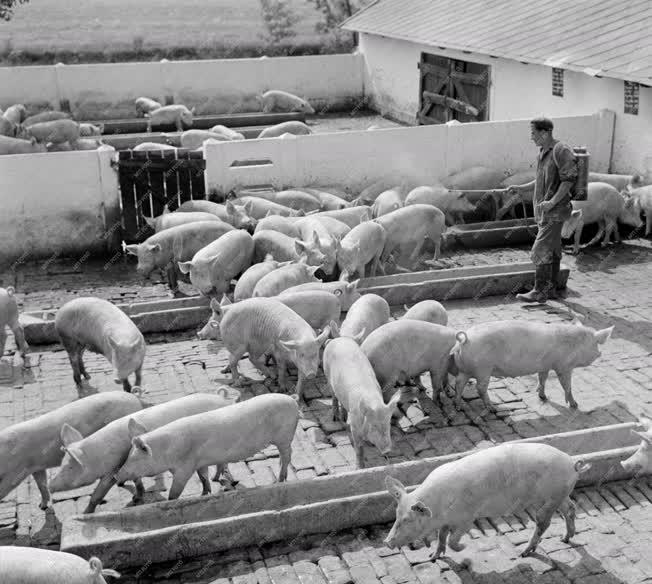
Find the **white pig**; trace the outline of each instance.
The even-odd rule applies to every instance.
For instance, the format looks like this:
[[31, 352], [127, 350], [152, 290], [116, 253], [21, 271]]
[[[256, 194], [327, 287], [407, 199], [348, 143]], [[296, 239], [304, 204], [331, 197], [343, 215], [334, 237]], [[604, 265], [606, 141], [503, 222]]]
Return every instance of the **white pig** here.
[[12, 137], [16, 137], [17, 131], [18, 126], [9, 120], [1, 116], [0, 117], [0, 135]]
[[19, 321], [19, 314], [17, 302], [14, 295], [15, 291], [13, 285], [6, 288], [0, 288], [0, 360], [3, 356], [7, 336], [6, 331], [7, 325], [11, 329], [14, 335], [16, 343], [20, 351], [22, 358], [25, 359], [28, 352], [29, 348], [25, 340], [23, 328]]
[[256, 285], [261, 278], [284, 265], [289, 265], [290, 262], [279, 262], [273, 259], [272, 254], [267, 254], [262, 262], [256, 263], [248, 268], [240, 277], [236, 284], [233, 295], [235, 302], [252, 297]]
[[243, 134], [229, 128], [223, 125], [216, 125], [210, 128], [210, 132], [223, 135], [229, 138], [230, 141], [237, 140], [244, 140], [245, 138]]
[[621, 466], [628, 472], [639, 474], [647, 474], [652, 473], [652, 420], [642, 415], [640, 422], [644, 427], [643, 432], [632, 430], [633, 433], [641, 438], [641, 442], [637, 451], [628, 458], [620, 462]]
[[384, 227], [378, 223], [366, 221], [353, 228], [342, 240], [337, 255], [337, 262], [341, 271], [340, 280], [348, 280], [356, 274], [360, 277], [375, 276], [379, 267], [381, 256], [386, 244], [387, 234]]
[[444, 213], [447, 224], [452, 225], [456, 223], [464, 223], [463, 214], [471, 212], [475, 210], [475, 206], [471, 203], [463, 192], [455, 191], [449, 191], [442, 187], [436, 187], [423, 186], [415, 188], [408, 194], [405, 202], [405, 206], [417, 204], [427, 204], [435, 206]]
[[400, 179], [392, 178], [383, 178], [376, 181], [361, 191], [356, 200], [357, 203], [363, 205], [372, 205], [378, 196], [385, 191], [395, 188]]
[[238, 276], [251, 265], [254, 248], [254, 242], [250, 234], [243, 230], [231, 230], [194, 254], [192, 260], [177, 263], [182, 273], [190, 274], [191, 283], [203, 296], [220, 295], [228, 291], [232, 279]]
[[332, 211], [347, 208], [351, 205], [346, 199], [331, 193], [317, 189], [302, 187], [301, 190], [317, 196], [322, 206], [322, 209]]
[[509, 175], [509, 171], [479, 166], [465, 168], [457, 173], [451, 174], [441, 181], [444, 186], [451, 190], [473, 190], [494, 189], [499, 188], [501, 182]]
[[237, 206], [242, 206], [248, 215], [258, 220], [265, 218], [269, 213], [285, 216], [291, 216], [306, 215], [302, 209], [295, 210], [281, 204], [258, 197], [244, 196], [228, 201]]
[[151, 112], [162, 107], [162, 104], [150, 98], [146, 97], [140, 97], [135, 100], [136, 109], [138, 114], [142, 114]]
[[369, 293], [363, 295], [359, 298], [351, 305], [341, 326], [339, 332], [340, 336], [355, 338], [360, 345], [374, 330], [390, 321], [390, 307], [385, 299], [373, 293]]
[[292, 286], [284, 290], [287, 292], [297, 292], [311, 290], [321, 290], [326, 291], [338, 297], [340, 301], [342, 311], [348, 311], [354, 302], [359, 299], [361, 295], [357, 290], [359, 279], [352, 282], [338, 281], [328, 282], [310, 281]]
[[[638, 213], [640, 217], [640, 211], [645, 212], [646, 224], [645, 236], [647, 237], [652, 231], [652, 184], [638, 188], [628, 189], [626, 193], [634, 202], [634, 213]], [[629, 208], [629, 199], [626, 199], [626, 208]]]
[[79, 151], [96, 150], [101, 147], [107, 148], [114, 149], [112, 146], [106, 145], [99, 139], [87, 139], [81, 138], [75, 142], [75, 150]]
[[571, 384], [572, 370], [577, 367], [586, 367], [595, 361], [600, 355], [599, 345], [605, 343], [613, 332], [614, 326], [597, 331], [582, 325], [577, 319], [573, 324], [536, 322], [513, 320], [503, 320], [474, 325], [456, 335], [457, 343], [451, 352], [457, 370], [455, 407], [460, 408], [464, 388], [469, 378], [474, 377], [477, 381], [476, 388], [489, 412], [496, 408], [490, 403], [487, 390], [491, 376], [514, 377], [537, 373], [539, 378], [538, 395], [541, 400], [546, 400], [545, 385], [550, 369], [555, 371], [564, 391], [566, 401], [572, 409], [578, 406], [572, 395]]
[[25, 127], [37, 123], [56, 120], [59, 119], [70, 119], [71, 117], [70, 113], [59, 111], [46, 111], [38, 113], [32, 116], [27, 117], [21, 124]]
[[312, 134], [312, 130], [305, 123], [298, 121], [286, 121], [263, 129], [257, 137], [258, 139], [267, 138], [274, 138], [279, 137], [285, 134], [298, 135], [307, 135]]
[[306, 378], [315, 378], [319, 364], [319, 349], [330, 334], [330, 326], [326, 326], [320, 335], [316, 336], [311, 326], [294, 311], [275, 298], [258, 298], [254, 297], [234, 304], [221, 303], [218, 307], [214, 302], [211, 306], [214, 312], [221, 311], [220, 330], [224, 345], [229, 353], [229, 363], [235, 387], [241, 386], [241, 377], [237, 368], [239, 360], [248, 352], [250, 362], [268, 377], [273, 376], [264, 362], [264, 356], [272, 354], [277, 365], [279, 387], [284, 390], [290, 389], [287, 382], [287, 362], [293, 363], [298, 368], [298, 377], [296, 391], [298, 399], [302, 400], [303, 383]]
[[637, 174], [632, 175], [624, 174], [612, 174], [589, 172], [588, 179], [589, 182], [603, 182], [612, 185], [619, 191], [626, 189], [629, 187], [636, 188], [642, 185], [643, 178]]
[[87, 560], [76, 555], [64, 552], [33, 547], [12, 546], [0, 546], [0, 564], [2, 571], [2, 584], [106, 584], [105, 577], [120, 578], [120, 574], [114, 570], [104, 569], [101, 560], [94, 556]]
[[95, 125], [88, 123], [79, 123], [79, 132], [80, 136], [86, 137], [91, 136], [98, 136], [103, 134], [104, 130], [104, 124]]
[[270, 90], [257, 97], [264, 113], [279, 112], [302, 112], [314, 115], [315, 111], [305, 98], [301, 98], [291, 93], [279, 90]]
[[16, 125], [21, 124], [26, 118], [26, 107], [22, 104], [14, 104], [6, 109], [2, 115], [6, 119]]
[[37, 153], [42, 153], [47, 152], [46, 144], [38, 143], [34, 137], [28, 140], [16, 138], [0, 135], [0, 155], [20, 154]]
[[80, 125], [72, 119], [60, 119], [47, 122], [43, 122], [32, 125], [24, 129], [24, 134], [27, 139], [34, 137], [38, 142], [46, 144], [49, 143], [61, 143], [68, 142], [73, 148], [80, 135]]
[[182, 203], [178, 208], [177, 212], [194, 212], [198, 211], [212, 213], [223, 221], [230, 224], [239, 229], [246, 229], [251, 232], [256, 226], [257, 220], [249, 216], [242, 207], [234, 205], [231, 201], [227, 201], [225, 205], [206, 200], [192, 200]]
[[344, 409], [344, 418], [349, 425], [358, 468], [365, 468], [364, 441], [371, 442], [384, 456], [391, 451], [392, 445], [390, 430], [391, 418], [398, 405], [400, 397], [400, 390], [395, 393], [388, 404], [384, 403], [383, 396], [372, 367], [356, 340], [348, 337], [340, 337], [329, 341], [325, 346], [323, 360], [325, 376], [333, 394], [332, 402], [333, 420], [340, 419], [340, 408]]
[[195, 108], [189, 109], [184, 105], [176, 104], [163, 106], [154, 110], [144, 113], [144, 117], [147, 118], [147, 133], [152, 133], [152, 125], [175, 124], [177, 132], [182, 132], [185, 126], [193, 126], [193, 116], [195, 112]]
[[278, 268], [262, 277], [257, 283], [254, 289], [252, 297], [271, 297], [276, 296], [287, 289], [300, 284], [311, 282], [321, 282], [313, 275], [321, 266], [314, 266], [306, 263], [306, 257], [302, 256], [297, 263], [291, 263]]
[[57, 312], [55, 319], [55, 328], [68, 355], [73, 371], [73, 377], [78, 389], [82, 388], [81, 375], [87, 380], [91, 377], [86, 371], [83, 361], [83, 354], [86, 349], [103, 355], [114, 367], [115, 383], [122, 383], [124, 391], [129, 392], [133, 390], [127, 378], [131, 373], [135, 373], [135, 382], [134, 391], [141, 387], [141, 371], [146, 351], [145, 338], [129, 316], [109, 301], [93, 297], [79, 297], [66, 302]]
[[51, 501], [48, 487], [46, 469], [59, 466], [63, 457], [61, 437], [61, 427], [67, 423], [74, 426], [84, 436], [88, 436], [114, 420], [142, 409], [144, 405], [136, 395], [113, 391], [104, 392], [81, 398], [34, 418], [13, 425], [0, 431], [0, 467], [2, 471], [0, 478], [0, 501], [4, 498], [29, 475], [33, 476], [42, 498], [39, 508], [46, 509]]
[[[115, 483], [115, 474], [125, 462], [131, 447], [130, 431], [137, 423], [139, 428], [150, 430], [163, 426], [175, 420], [230, 405], [233, 401], [222, 396], [203, 393], [195, 393], [152, 406], [135, 413], [129, 412], [86, 437], [71, 424], [64, 424], [61, 430], [61, 438], [65, 451], [60, 467], [50, 479], [50, 488], [52, 492], [60, 492], [79, 488], [100, 480], [92, 494], [84, 513], [93, 513]], [[203, 489], [203, 494], [208, 494], [212, 491], [206, 475], [207, 468], [198, 473]], [[137, 478], [134, 503], [142, 501], [144, 490], [142, 482]], [[219, 469], [213, 480], [217, 480], [223, 469]]]
[[307, 213], [321, 210], [321, 203], [318, 197], [300, 190], [284, 190], [276, 193], [273, 200], [278, 204], [283, 205], [292, 209], [303, 209], [303, 211]]
[[253, 262], [257, 263], [263, 260], [269, 253], [280, 261], [284, 262], [297, 261], [302, 257], [306, 257], [306, 264], [313, 266], [322, 266], [325, 261], [325, 256], [322, 252], [319, 244], [319, 240], [314, 236], [311, 240], [303, 241], [300, 239], [294, 239], [277, 231], [263, 230], [254, 234], [253, 238], [254, 246], [254, 253]]
[[561, 541], [568, 543], [575, 533], [575, 506], [570, 496], [580, 475], [592, 466], [579, 460], [575, 463], [571, 456], [549, 445], [533, 443], [507, 444], [493, 446], [444, 464], [433, 470], [420, 486], [409, 493], [397, 479], [388, 476], [385, 482], [387, 489], [397, 502], [396, 520], [384, 543], [393, 548], [426, 539], [427, 546], [438, 530], [438, 546], [430, 559], [436, 559], [445, 554], [447, 545], [456, 552], [465, 548], [460, 542], [461, 537], [472, 528], [474, 520], [484, 518], [496, 518], [530, 509], [536, 513], [536, 528], [521, 556], [526, 556], [535, 550], [555, 511], [559, 511], [566, 521], [566, 532]]
[[260, 220], [256, 226], [255, 233], [266, 230], [276, 231], [294, 239], [301, 239], [301, 234], [295, 224], [294, 218], [290, 218], [277, 215], [268, 215], [268, 216]]
[[403, 207], [403, 198], [401, 195], [400, 189], [397, 187], [385, 191], [379, 194], [376, 198], [371, 208], [372, 217], [376, 218], [396, 210]]
[[426, 300], [419, 302], [408, 309], [407, 305], [404, 305], [406, 312], [401, 319], [408, 320], [418, 320], [440, 325], [445, 326], [448, 324], [448, 317], [447, 312], [441, 303], [435, 300]]
[[293, 310], [307, 322], [314, 330], [322, 330], [333, 321], [338, 325], [340, 321], [341, 305], [339, 297], [327, 291], [321, 290], [309, 290], [299, 291], [285, 290], [275, 298]]
[[200, 221], [221, 221], [218, 217], [210, 213], [197, 211], [184, 213], [177, 212], [167, 213], [165, 212], [157, 217], [153, 218], [144, 216], [146, 223], [157, 233], [166, 229], [179, 225]]
[[177, 148], [171, 145], [163, 143], [149, 142], [142, 142], [136, 146], [131, 150], [136, 151], [141, 151], [164, 150], [176, 150]]
[[337, 254], [340, 246], [340, 242], [338, 238], [333, 236], [324, 224], [317, 220], [311, 217], [307, 217], [295, 223], [304, 241], [311, 241], [318, 246], [324, 257], [322, 262], [323, 266], [323, 270], [326, 275], [331, 275], [335, 268], [337, 261]]
[[356, 207], [351, 207], [335, 211], [322, 211], [318, 213], [312, 214], [309, 216], [314, 218], [327, 217], [334, 218], [353, 228], [362, 222], [367, 221], [371, 219], [371, 209], [366, 206], [360, 206]]
[[180, 144], [182, 148], [195, 149], [201, 147], [204, 141], [210, 139], [218, 141], [230, 141], [230, 138], [222, 134], [214, 133], [207, 130], [199, 129], [191, 129], [183, 132], [180, 137]]
[[[310, 214], [307, 218], [321, 223], [332, 236], [340, 240], [350, 232], [351, 228], [346, 223], [335, 218], [318, 214]], [[304, 218], [299, 218], [295, 221], [303, 221]]]

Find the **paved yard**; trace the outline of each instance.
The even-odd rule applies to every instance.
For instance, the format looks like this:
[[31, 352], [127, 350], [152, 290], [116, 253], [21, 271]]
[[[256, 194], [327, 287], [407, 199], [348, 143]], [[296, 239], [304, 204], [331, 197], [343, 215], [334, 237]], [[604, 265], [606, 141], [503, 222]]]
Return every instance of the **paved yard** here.
[[[559, 383], [552, 374], [548, 383], [549, 402], [541, 405], [535, 393], [536, 376], [492, 381], [489, 397], [500, 406], [497, 414], [480, 419], [481, 404], [473, 387], [467, 388], [464, 412], [456, 412], [446, 396], [442, 413], [426, 394], [407, 409], [392, 433], [394, 445], [391, 463], [469, 449], [483, 441], [497, 442], [633, 420], [642, 412], [652, 415], [652, 260], [649, 241], [637, 240], [563, 259], [572, 268], [567, 299], [544, 307], [524, 308], [512, 298], [495, 297], [446, 302], [451, 327], [463, 328], [474, 322], [514, 318], [559, 321], [580, 313], [591, 327], [616, 326], [600, 357], [591, 367], [575, 371], [572, 388], [580, 407], [576, 413], [567, 409]], [[423, 552], [391, 551], [381, 547], [388, 525], [336, 536], [323, 545], [318, 538], [302, 538], [301, 548], [272, 546], [265, 549], [243, 550], [176, 566], [152, 566], [137, 578], [134, 572], [124, 582], [260, 583], [379, 582], [384, 584], [420, 582], [638, 582], [651, 575], [652, 515], [650, 481], [639, 480], [629, 485], [613, 484], [599, 492], [591, 489], [576, 495], [582, 510], [576, 548], [559, 543], [560, 520], [556, 519], [538, 559], [516, 559], [516, 547], [527, 539], [517, 520], [500, 522], [501, 537], [472, 537], [466, 550], [452, 555], [452, 561], [429, 562]], [[15, 285], [24, 311], [56, 307], [74, 296], [93, 294], [116, 302], [168, 297], [163, 283], [139, 284], [133, 259], [110, 262], [88, 258], [79, 262], [52, 260], [18, 265], [0, 274], [0, 286]], [[12, 338], [0, 367], [0, 428], [46, 412], [78, 397], [68, 360], [60, 346], [34, 347], [26, 370], [17, 366]], [[197, 391], [213, 391], [230, 377], [219, 372], [228, 360], [219, 343], [198, 341], [192, 332], [149, 336], [143, 383], [155, 403]], [[330, 419], [330, 394], [321, 377], [309, 383], [308, 398], [296, 436], [289, 480], [352, 470], [354, 453], [344, 427]], [[54, 511], [40, 512], [38, 491], [30, 477], [0, 505], [0, 543], [57, 547], [62, 517], [84, 509], [92, 487], [55, 495]], [[279, 459], [274, 446], [249, 460], [229, 466], [241, 489], [275, 481]], [[451, 265], [472, 265], [527, 260], [527, 248], [445, 254]], [[116, 390], [107, 361], [91, 353], [86, 359], [93, 391]], [[256, 380], [242, 395], [242, 399], [271, 389], [245, 360], [242, 372]], [[145, 481], [149, 501], [164, 499], [170, 476]], [[118, 509], [130, 501], [130, 492], [116, 487], [100, 510]], [[193, 496], [201, 491], [195, 477], [182, 496]], [[372, 465], [385, 463], [370, 447], [367, 451]], [[394, 316], [401, 316], [404, 308], [395, 306]]]

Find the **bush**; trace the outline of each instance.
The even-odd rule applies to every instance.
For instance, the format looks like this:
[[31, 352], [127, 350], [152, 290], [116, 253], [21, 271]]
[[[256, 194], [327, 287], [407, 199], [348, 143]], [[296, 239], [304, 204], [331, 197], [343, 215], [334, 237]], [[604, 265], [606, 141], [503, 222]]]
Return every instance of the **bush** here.
[[263, 20], [268, 33], [269, 39], [272, 43], [277, 43], [283, 40], [295, 36], [294, 26], [298, 21], [297, 17], [292, 11], [286, 0], [260, 0]]

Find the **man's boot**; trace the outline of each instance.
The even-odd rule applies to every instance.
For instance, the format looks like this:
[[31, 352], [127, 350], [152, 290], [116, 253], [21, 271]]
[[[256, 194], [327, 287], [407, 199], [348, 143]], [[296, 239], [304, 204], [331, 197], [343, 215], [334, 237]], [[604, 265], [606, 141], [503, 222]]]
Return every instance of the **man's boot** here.
[[553, 255], [553, 260], [551, 266], [551, 285], [548, 294], [549, 299], [557, 299], [563, 296], [563, 292], [566, 286], [559, 282], [559, 277], [561, 258]]
[[535, 275], [535, 284], [533, 290], [524, 294], [517, 294], [516, 298], [521, 301], [529, 303], [544, 303], [548, 300], [548, 295], [547, 291], [550, 289], [552, 264], [548, 263], [549, 264], [541, 264], [536, 266]]

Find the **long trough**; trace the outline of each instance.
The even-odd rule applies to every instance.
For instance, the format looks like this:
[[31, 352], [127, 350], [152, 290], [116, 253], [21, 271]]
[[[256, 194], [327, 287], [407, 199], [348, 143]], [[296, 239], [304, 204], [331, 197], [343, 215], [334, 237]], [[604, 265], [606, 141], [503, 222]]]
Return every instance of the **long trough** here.
[[[325, 533], [393, 521], [396, 505], [384, 487], [384, 478], [389, 475], [397, 478], [411, 490], [421, 483], [432, 470], [448, 462], [464, 457], [474, 450], [459, 453], [303, 480], [144, 505], [111, 512], [74, 516], [64, 519], [61, 538], [61, 550], [87, 558], [97, 556], [107, 565], [119, 568], [174, 560], [225, 551], [234, 548], [259, 545], [317, 533]], [[625, 423], [513, 441], [550, 444], [573, 456], [591, 464], [591, 468], [581, 476], [578, 486], [596, 485], [613, 480], [630, 479], [631, 475], [619, 463], [636, 451], [639, 440], [630, 431], [639, 427], [636, 423]]]
[[444, 236], [444, 244], [446, 248], [483, 248], [520, 245], [533, 242], [538, 231], [538, 227], [534, 218], [529, 218], [462, 224], [453, 226], [447, 230]]
[[[375, 293], [385, 298], [390, 305], [410, 304], [426, 299], [434, 299], [442, 301], [467, 298], [477, 298], [494, 295], [510, 295], [532, 286], [534, 281], [534, 265], [528, 262], [424, 271], [362, 279], [357, 288], [362, 293]], [[210, 315], [209, 299], [200, 296], [116, 305], [128, 314], [143, 333], [154, 333], [171, 332], [197, 328], [204, 325]], [[29, 311], [20, 315], [27, 342], [34, 345], [55, 343], [59, 341], [54, 326], [56, 310]], [[559, 277], [565, 284], [569, 275], [569, 268], [562, 264]]]

